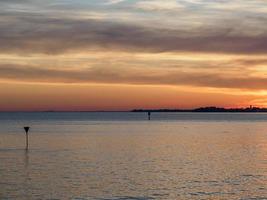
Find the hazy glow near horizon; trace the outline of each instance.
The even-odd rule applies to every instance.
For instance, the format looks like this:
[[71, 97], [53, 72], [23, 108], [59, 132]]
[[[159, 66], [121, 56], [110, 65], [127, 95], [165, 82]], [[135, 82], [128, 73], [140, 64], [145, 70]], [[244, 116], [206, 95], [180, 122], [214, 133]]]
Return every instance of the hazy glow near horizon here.
[[208, 105], [224, 106], [224, 107], [253, 105], [258, 106], [267, 106], [267, 2], [263, 0], [227, 0], [221, 1], [199, 0], [64, 0], [14, 0], [6, 1], [0, 0], [0, 110], [126, 110], [136, 108], [189, 108]]

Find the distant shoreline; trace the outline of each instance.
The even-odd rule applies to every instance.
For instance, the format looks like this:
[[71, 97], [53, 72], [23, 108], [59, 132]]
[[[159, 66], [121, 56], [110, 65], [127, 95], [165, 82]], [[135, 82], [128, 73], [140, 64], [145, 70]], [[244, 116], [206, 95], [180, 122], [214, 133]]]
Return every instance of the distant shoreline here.
[[192, 109], [137, 109], [130, 111], [133, 112], [186, 112], [203, 113], [257, 113], [262, 112], [260, 113], [267, 112], [267, 108], [265, 108], [253, 107], [251, 106], [247, 108], [228, 108], [210, 107], [203, 107]]
[[182, 113], [267, 113], [267, 108], [263, 108], [255, 107], [249, 106], [251, 107], [243, 108], [230, 108], [210, 107], [203, 107], [192, 109], [137, 109], [125, 111], [118, 110], [116, 111], [107, 111], [103, 110], [89, 111], [52, 111], [4, 111], [0, 111], [0, 113], [87, 113], [104, 112], [108, 113], [117, 112], [131, 112], [135, 113], [146, 112], [158, 112], [165, 113], [163, 112]]

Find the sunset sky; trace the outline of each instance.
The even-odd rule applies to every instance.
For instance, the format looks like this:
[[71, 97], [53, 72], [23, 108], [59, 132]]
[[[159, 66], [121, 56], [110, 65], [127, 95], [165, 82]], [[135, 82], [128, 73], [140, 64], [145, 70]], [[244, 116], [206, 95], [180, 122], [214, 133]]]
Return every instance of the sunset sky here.
[[17, 111], [70, 110], [74, 111], [87, 110], [128, 110], [138, 108], [191, 108], [203, 106], [244, 107], [251, 105], [267, 107], [267, 0], [262, 0], [0, 0], [0, 111]]

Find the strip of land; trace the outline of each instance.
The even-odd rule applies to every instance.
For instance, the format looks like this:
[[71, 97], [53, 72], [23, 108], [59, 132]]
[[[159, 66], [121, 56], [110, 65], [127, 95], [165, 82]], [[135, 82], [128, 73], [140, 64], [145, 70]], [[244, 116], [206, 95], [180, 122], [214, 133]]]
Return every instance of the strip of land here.
[[137, 109], [131, 111], [133, 112], [267, 112], [267, 108], [263, 108], [255, 107], [249, 106], [251, 107], [243, 108], [229, 108], [211, 107], [203, 107], [192, 109]]

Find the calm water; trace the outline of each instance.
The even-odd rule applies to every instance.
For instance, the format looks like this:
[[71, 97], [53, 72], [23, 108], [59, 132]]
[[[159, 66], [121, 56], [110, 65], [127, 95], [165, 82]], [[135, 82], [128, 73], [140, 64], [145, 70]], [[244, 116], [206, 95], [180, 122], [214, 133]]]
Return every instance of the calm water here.
[[[139, 200], [152, 199], [242, 199], [267, 199], [267, 114], [244, 114], [156, 113], [152, 113], [152, 121], [147, 121], [146, 113], [0, 113], [0, 199], [17, 199], [21, 200], [44, 199], [84, 199], [113, 200], [135, 199]], [[28, 152], [24, 151], [24, 134], [22, 129], [24, 125], [31, 125], [30, 140], [30, 148]]]

